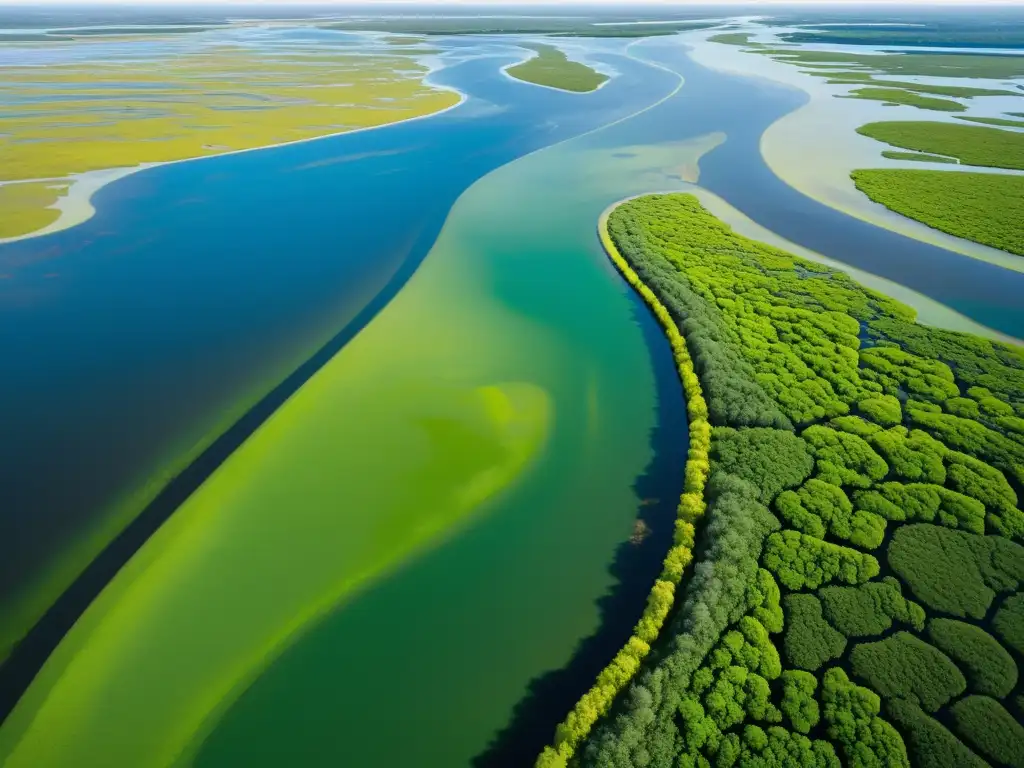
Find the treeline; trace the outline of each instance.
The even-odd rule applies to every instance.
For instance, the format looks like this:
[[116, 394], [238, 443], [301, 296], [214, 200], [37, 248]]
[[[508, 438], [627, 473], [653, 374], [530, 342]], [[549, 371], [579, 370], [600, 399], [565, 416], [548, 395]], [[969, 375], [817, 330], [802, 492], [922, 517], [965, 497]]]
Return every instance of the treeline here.
[[705, 488], [710, 470], [709, 458], [711, 434], [706, 401], [686, 343], [670, 313], [651, 289], [647, 287], [625, 259], [620, 255], [603, 226], [602, 237], [607, 252], [626, 280], [643, 298], [661, 325], [669, 341], [686, 401], [690, 443], [684, 474], [684, 490], [678, 506], [673, 546], [665, 557], [662, 570], [649, 595], [645, 609], [629, 640], [612, 661], [599, 675], [595, 684], [580, 700], [556, 730], [553, 746], [546, 747], [537, 762], [538, 768], [564, 767], [600, 717], [607, 713], [616, 696], [634, 676], [650, 650], [650, 645], [658, 636], [674, 601], [675, 591], [693, 557], [692, 552], [695, 543], [696, 525], [705, 512]]
[[[848, 765], [984, 765], [984, 759], [1013, 764], [1024, 748], [1024, 728], [993, 728], [1018, 708], [1016, 655], [1024, 652], [1024, 551], [1024, 520], [1015, 489], [1023, 463], [1024, 356], [1018, 348], [917, 325], [912, 311], [837, 272], [736, 235], [685, 195], [653, 195], [619, 206], [607, 221], [606, 248], [630, 282], [653, 308], [676, 353], [687, 394], [704, 391], [707, 406], [689, 409], [711, 443], [687, 464], [687, 493], [681, 501], [674, 576], [682, 575], [675, 614], [654, 638], [655, 623], [636, 628], [627, 673], [602, 678], [600, 696], [574, 711], [539, 764], [613, 767]], [[672, 615], [662, 601], [654, 615]], [[706, 523], [695, 526], [706, 503]]]

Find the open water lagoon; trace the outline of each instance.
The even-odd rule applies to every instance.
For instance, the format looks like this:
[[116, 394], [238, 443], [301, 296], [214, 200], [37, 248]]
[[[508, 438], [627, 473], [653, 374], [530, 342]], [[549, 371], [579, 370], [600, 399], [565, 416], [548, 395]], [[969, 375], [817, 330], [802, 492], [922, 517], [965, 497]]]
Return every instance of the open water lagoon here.
[[[472, 95], [463, 106], [443, 116], [346, 137], [162, 168], [114, 184], [99, 197], [97, 218], [75, 230], [0, 252], [44, 276], [46, 253], [58, 255], [73, 287], [5, 301], [38, 323], [38, 344], [25, 344], [22, 392], [71, 355], [61, 332], [74, 319], [108, 345], [109, 366], [94, 375], [124, 388], [95, 402], [126, 426], [154, 407], [122, 410], [146, 370], [188, 414], [151, 442], [163, 451], [206, 434], [234, 408], [243, 410], [313, 355], [317, 365], [262, 411], [255, 428], [149, 539], [67, 634], [0, 731], [0, 758], [8, 766], [138, 768], [172, 765], [523, 765], [628, 634], [667, 545], [685, 457], [685, 414], [668, 349], [651, 319], [602, 254], [595, 232], [600, 212], [629, 194], [685, 188], [700, 161], [700, 183], [770, 230], [846, 263], [910, 281], [916, 289], [999, 329], [1018, 330], [1021, 310], [1008, 298], [1007, 271], [956, 254], [957, 283], [927, 279], [937, 250], [844, 216], [791, 191], [762, 164], [757, 143], [766, 126], [801, 102], [797, 93], [706, 70], [689, 61], [678, 38], [593, 54], [621, 73], [606, 87], [590, 95], [564, 94], [511, 81], [500, 74], [510, 55], [473, 57], [435, 77]], [[83, 407], [57, 379], [48, 402], [71, 420]], [[631, 538], [639, 515], [651, 533]], [[127, 481], [110, 473], [107, 493]], [[72, 507], [53, 500], [54, 515]]]
[[[248, 410], [272, 411], [309, 373], [289, 379], [310, 358], [327, 359], [395, 294], [431, 246], [455, 198], [478, 177], [510, 159], [632, 112], [660, 88], [635, 65], [620, 87], [584, 101], [543, 89], [519, 87], [495, 73], [518, 55], [491, 45], [438, 76], [470, 95], [461, 107], [430, 119], [279, 148], [164, 166], [137, 174], [101, 190], [94, 198], [97, 215], [75, 229], [0, 247], [0, 347], [8, 360], [0, 391], [7, 405], [0, 417], [0, 432], [23, 437], [3, 443], [0, 482], [6, 492], [1, 531], [0, 601], [4, 606], [0, 650], [7, 650], [116, 535]], [[244, 438], [244, 434], [222, 442], [206, 472]], [[160, 505], [165, 517], [192, 489], [187, 487]]]

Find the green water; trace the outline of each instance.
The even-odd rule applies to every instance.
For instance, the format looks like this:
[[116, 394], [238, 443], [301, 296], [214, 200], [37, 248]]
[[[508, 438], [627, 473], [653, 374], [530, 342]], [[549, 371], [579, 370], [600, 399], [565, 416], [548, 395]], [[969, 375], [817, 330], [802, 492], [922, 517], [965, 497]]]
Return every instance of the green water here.
[[[641, 143], [629, 120], [513, 162], [480, 180], [459, 199], [429, 257], [398, 297], [228, 460], [150, 540], [70, 632], [0, 732], [0, 756], [9, 768], [283, 765], [440, 766], [469, 764], [506, 724], [533, 677], [566, 665], [580, 640], [598, 629], [597, 601], [613, 584], [607, 567], [616, 548], [628, 539], [641, 502], [633, 486], [652, 461], [651, 435], [658, 418], [655, 375], [634, 298], [600, 251], [594, 229], [600, 212], [617, 198], [675, 185], [701, 152], [721, 139]], [[661, 135], [659, 114], [671, 101], [633, 118], [642, 135]]]

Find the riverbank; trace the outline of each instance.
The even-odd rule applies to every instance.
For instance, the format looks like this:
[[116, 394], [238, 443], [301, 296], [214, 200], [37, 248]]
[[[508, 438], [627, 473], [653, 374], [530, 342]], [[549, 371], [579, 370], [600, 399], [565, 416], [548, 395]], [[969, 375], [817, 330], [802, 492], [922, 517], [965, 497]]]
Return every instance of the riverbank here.
[[[580, 766], [624, 764], [658, 753], [668, 762], [713, 759], [724, 748], [743, 761], [788, 755], [801, 764], [831, 764], [869, 755], [883, 765], [926, 762], [930, 743], [957, 750], [959, 765], [978, 755], [1009, 754], [1020, 738], [1008, 732], [993, 740], [973, 718], [946, 717], [947, 706], [985, 679], [986, 672], [962, 661], [986, 647], [1020, 647], [1020, 632], [1009, 627], [1012, 597], [992, 627], [982, 621], [997, 593], [1012, 594], [1024, 577], [1017, 564], [1024, 555], [1024, 516], [1012, 487], [1022, 483], [1021, 396], [1024, 392], [1024, 349], [916, 325], [910, 310], [844, 276], [735, 234], [688, 195], [649, 195], [620, 206], [609, 217], [612, 239], [629, 264], [643, 269], [643, 286], [668, 306], [695, 359], [713, 427], [708, 511], [699, 572], [688, 582], [650, 672], [630, 686], [578, 755]], [[968, 626], [952, 651], [927, 617], [952, 611]], [[989, 689], [991, 715], [1009, 720], [1014, 679]], [[971, 568], [998, 552], [1001, 560], [987, 590]], [[909, 691], [920, 691], [922, 711], [904, 706]], [[930, 642], [947, 650], [962, 670], [933, 650]], [[927, 547], [929, 564], [920, 561], [920, 547]], [[850, 702], [874, 700], [868, 708]]]
[[608, 219], [621, 202], [606, 208], [599, 218], [598, 233], [604, 251], [631, 288], [638, 293], [653, 314], [669, 341], [686, 404], [688, 439], [687, 459], [683, 474], [686, 479], [678, 507], [672, 546], [664, 558], [661, 571], [649, 593], [643, 612], [628, 641], [598, 676], [594, 686], [581, 698], [556, 730], [553, 745], [545, 748], [536, 761], [537, 768], [564, 768], [590, 734], [595, 724], [608, 713], [615, 699], [636, 674], [661, 631], [675, 600], [676, 589], [692, 559], [697, 533], [696, 526], [703, 516], [706, 505], [704, 493], [709, 468], [710, 426], [707, 421], [708, 411], [690, 353], [672, 315], [619, 252], [608, 230]]
[[60, 211], [57, 220], [36, 231], [12, 237], [0, 238], [0, 245], [16, 242], [60, 232], [88, 221], [96, 213], [91, 200], [101, 189], [119, 180], [152, 168], [187, 163], [308, 143], [350, 134], [376, 130], [411, 122], [432, 118], [462, 106], [468, 99], [467, 94], [451, 86], [430, 85], [434, 89], [455, 93], [459, 97], [455, 103], [427, 114], [413, 116], [392, 122], [260, 146], [163, 162], [145, 163], [133, 167], [115, 168], [84, 172], [67, 177], [48, 178], [41, 181], [69, 184], [68, 189], [52, 207]]
[[652, 194], [675, 194], [681, 191], [694, 195], [708, 211], [738, 234], [750, 239], [845, 273], [861, 284], [888, 296], [913, 309], [919, 323], [940, 329], [974, 334], [1001, 343], [1024, 345], [1023, 340], [988, 327], [925, 295], [887, 279], [856, 268], [799, 245], [780, 236], [749, 218], [720, 196], [698, 185], [697, 177], [682, 179], [688, 183], [681, 189], [653, 190], [624, 198], [612, 205], [604, 214], [605, 220], [614, 209], [631, 201]]

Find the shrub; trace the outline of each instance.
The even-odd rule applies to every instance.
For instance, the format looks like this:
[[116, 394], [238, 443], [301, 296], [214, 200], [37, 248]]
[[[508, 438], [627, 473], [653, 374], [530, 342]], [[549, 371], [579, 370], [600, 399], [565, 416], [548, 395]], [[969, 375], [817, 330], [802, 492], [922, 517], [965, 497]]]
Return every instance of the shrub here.
[[800, 435], [809, 445], [816, 462], [816, 474], [821, 480], [839, 486], [844, 485], [861, 488], [869, 488], [874, 483], [884, 479], [888, 471], [888, 466], [864, 439], [855, 435], [821, 426], [811, 426]]
[[882, 430], [877, 424], [870, 422], [859, 416], [841, 416], [832, 419], [828, 422], [828, 426], [840, 431], [846, 432], [866, 439], [872, 435]]
[[880, 573], [878, 561], [873, 557], [855, 550], [830, 543], [790, 530], [769, 535], [763, 558], [764, 566], [775, 575], [784, 586], [791, 590], [815, 589], [833, 582], [856, 584], [867, 581]]
[[789, 431], [767, 428], [750, 428], [746, 429], [716, 428], [713, 433], [711, 457], [714, 466], [722, 471], [742, 478], [758, 489], [762, 503], [769, 504], [781, 490], [798, 486], [812, 473], [814, 462], [805, 442]]
[[983, 618], [997, 591], [1013, 591], [1024, 574], [1024, 549], [1001, 538], [980, 536], [923, 524], [903, 526], [895, 533], [888, 549], [889, 562], [894, 571], [908, 586], [916, 598], [932, 608], [959, 617]]
[[1002, 641], [1024, 656], [1024, 593], [1017, 593], [1006, 600], [996, 613], [993, 619], [993, 628], [996, 634]]
[[858, 133], [901, 148], [929, 153], [958, 157], [962, 163], [973, 165], [1024, 169], [1024, 137], [1013, 132], [987, 127], [930, 121], [886, 121], [869, 123], [858, 128]]
[[[824, 620], [827, 614], [852, 633], [874, 632], [883, 622], [868, 613], [868, 604], [890, 621], [922, 626], [922, 608], [903, 599], [892, 580], [882, 580], [854, 598], [829, 591], [835, 614], [824, 613], [813, 595], [788, 595], [783, 616], [778, 587], [800, 591], [826, 585], [861, 585], [879, 572], [872, 556], [794, 531], [776, 533], [779, 524], [764, 505], [785, 494], [778, 508], [808, 531], [816, 519], [826, 538], [855, 520], [908, 522], [942, 533], [920, 539], [933, 550], [933, 565], [897, 531], [887, 555], [908, 586], [906, 597], [926, 592], [934, 603], [953, 579], [961, 578], [946, 602], [992, 603], [968, 599], [978, 586], [992, 594], [1016, 591], [1021, 578], [1020, 551], [1002, 538], [960, 533], [1024, 531], [1011, 487], [993, 482], [993, 472], [1005, 472], [1011, 483], [1024, 477], [1016, 440], [1024, 418], [1024, 352], [971, 335], [916, 325], [913, 310], [859, 285], [844, 274], [741, 237], [703, 210], [693, 196], [655, 195], [619, 206], [609, 219], [608, 234], [623, 254], [624, 274], [652, 306], [670, 341], [685, 389], [693, 442], [674, 543], [688, 554], [699, 544], [700, 557], [681, 593], [682, 603], [650, 668], [634, 679], [576, 757], [580, 765], [607, 768], [753, 765], [835, 765], [831, 746], [766, 723], [777, 718], [765, 686], [781, 670], [767, 634], [786, 628], [782, 643], [799, 641], [801, 625], [813, 626], [802, 646], [816, 666], [842, 652], [845, 638]], [[906, 752], [898, 733], [879, 717], [878, 696], [850, 682], [841, 670], [830, 670], [819, 689], [822, 722], [810, 733], [827, 733], [847, 765], [906, 765]], [[795, 422], [812, 458], [814, 483], [808, 482], [806, 460], [788, 432]], [[808, 702], [780, 681], [776, 692], [792, 712]], [[687, 560], [668, 556], [662, 578], [675, 582]], [[714, 466], [707, 490], [709, 520], [701, 532], [693, 525], [703, 512], [702, 486]], [[818, 609], [808, 622], [799, 617], [802, 597]], [[714, 449], [709, 444], [710, 424], [733, 429], [717, 431]], [[689, 395], [693, 387], [704, 391], [706, 408]], [[892, 478], [935, 482], [885, 483]], [[860, 349], [866, 331], [872, 347]], [[959, 453], [941, 447], [946, 438]], [[970, 397], [960, 398], [961, 381]]]
[[925, 612], [920, 606], [904, 598], [901, 593], [897, 582], [893, 578], [877, 582], [870, 582], [857, 587], [828, 587], [818, 592], [823, 606], [823, 615], [832, 626], [848, 638], [878, 636], [890, 629], [894, 620], [920, 631], [924, 630]]
[[940, 651], [906, 632], [900, 632], [876, 642], [857, 645], [850, 654], [851, 672], [869, 684], [871, 688], [887, 698], [902, 698], [914, 701], [927, 711], [933, 712], [966, 690], [966, 680], [958, 668]]
[[975, 499], [937, 485], [927, 484], [886, 482], [868, 491], [857, 491], [854, 496], [857, 506], [888, 520], [899, 521], [936, 522], [951, 528], [958, 528], [976, 533], [984, 533], [986, 517], [984, 505]]
[[948, 483], [955, 491], [982, 502], [988, 509], [987, 524], [990, 529], [1002, 535], [1024, 541], [1024, 515], [1017, 507], [1017, 497], [1002, 472], [977, 459], [962, 453], [950, 451], [946, 457]]
[[928, 635], [932, 644], [951, 658], [966, 675], [970, 689], [974, 693], [1000, 698], [1007, 696], [1016, 685], [1018, 674], [1016, 664], [1008, 652], [993, 638], [981, 628], [955, 620], [936, 618], [928, 623]]
[[796, 670], [787, 670], [782, 673], [782, 701], [780, 707], [781, 711], [796, 731], [802, 734], [807, 734], [818, 724], [820, 717], [819, 707], [815, 697], [818, 682], [814, 675], [808, 672]]
[[784, 653], [789, 664], [802, 670], [815, 671], [826, 662], [842, 655], [846, 646], [846, 638], [834, 629], [823, 619], [821, 602], [813, 595], [807, 594], [788, 594], [783, 601], [786, 623], [784, 639]]
[[[812, 741], [802, 735], [790, 733], [783, 728], [776, 726], [763, 729], [755, 725], [749, 725], [744, 728], [741, 745], [736, 755], [736, 766], [758, 766], [762, 768], [787, 768], [791, 766], [800, 766], [804, 768], [840, 768], [840, 763], [832, 746], [826, 742], [819, 740]], [[729, 756], [720, 751], [715, 757], [715, 765], [728, 765]]]
[[917, 399], [941, 403], [960, 394], [951, 369], [943, 361], [923, 358], [899, 347], [879, 345], [860, 351], [860, 363], [865, 369], [864, 374], [868, 379], [877, 381], [889, 395], [895, 395], [901, 387]]
[[898, 399], [891, 395], [881, 395], [861, 400], [857, 405], [859, 411], [870, 421], [885, 427], [899, 425], [902, 421], [902, 410]]
[[822, 684], [823, 717], [827, 725], [827, 735], [841, 746], [848, 765], [883, 768], [909, 768], [909, 762], [904, 744], [898, 732], [879, 716], [880, 708], [880, 698], [870, 690], [851, 683], [841, 668], [831, 668], [825, 672]]
[[868, 169], [854, 171], [851, 175], [857, 188], [873, 200], [905, 216], [947, 233], [1024, 256], [1024, 240], [1019, 223], [1024, 215], [1024, 179], [1018, 175], [901, 169]]
[[873, 549], [881, 545], [885, 530], [885, 521], [878, 515], [860, 510], [854, 512], [851, 503], [841, 488], [813, 478], [796, 491], [787, 491], [779, 495], [776, 501], [776, 508], [782, 518], [795, 528], [815, 538], [823, 538], [827, 533], [837, 538], [846, 540], [861, 548]]
[[991, 698], [983, 696], [968, 696], [952, 706], [949, 711], [955, 733], [980, 754], [994, 761], [1019, 768], [1024, 768], [1024, 727], [998, 702]]
[[906, 740], [913, 764], [933, 768], [988, 768], [988, 764], [976, 755], [943, 726], [920, 709], [917, 704], [905, 700], [895, 699], [886, 703], [886, 712], [906, 736]]
[[693, 577], [686, 583], [684, 600], [677, 617], [669, 628], [668, 641], [657, 668], [629, 686], [619, 713], [596, 729], [580, 759], [583, 765], [630, 766], [657, 753], [670, 762], [682, 747], [675, 721], [680, 694], [687, 689], [701, 664], [729, 626], [739, 621], [745, 614], [763, 609], [769, 617], [773, 615], [771, 600], [779, 595], [773, 581], [762, 576], [757, 562], [767, 535], [778, 528], [778, 522], [758, 500], [756, 489], [739, 478], [715, 472], [708, 485], [709, 505], [705, 536], [704, 561], [693, 569]]
[[888, 430], [877, 432], [869, 437], [868, 441], [884, 459], [895, 476], [909, 482], [923, 482], [941, 485], [945, 483], [946, 473], [943, 458], [948, 451], [944, 445], [919, 429], [908, 432], [904, 427], [894, 427]]
[[912, 422], [937, 437], [949, 447], [988, 463], [1016, 477], [1019, 482], [1024, 482], [1024, 445], [1023, 445], [976, 421], [961, 418], [949, 414], [935, 413], [912, 407], [908, 402], [908, 411]]

